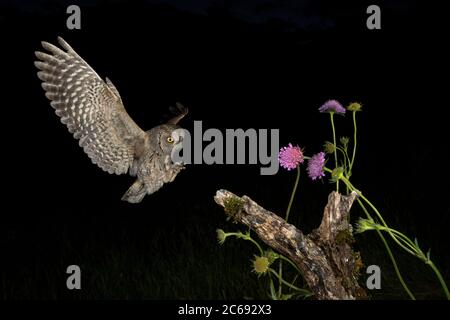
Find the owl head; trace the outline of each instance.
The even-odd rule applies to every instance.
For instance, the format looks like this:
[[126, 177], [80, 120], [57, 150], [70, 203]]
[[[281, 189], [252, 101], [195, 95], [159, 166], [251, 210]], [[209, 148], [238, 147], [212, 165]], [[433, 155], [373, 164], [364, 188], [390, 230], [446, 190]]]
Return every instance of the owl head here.
[[151, 144], [157, 147], [158, 151], [165, 155], [170, 155], [175, 147], [179, 146], [183, 140], [183, 132], [180, 126], [178, 126], [178, 122], [188, 113], [188, 109], [179, 103], [177, 103], [175, 108], [171, 108], [171, 113], [177, 114], [169, 120], [164, 124], [155, 127], [146, 132], [150, 138]]
[[183, 136], [179, 132], [180, 127], [178, 125], [170, 124], [163, 124], [153, 128], [147, 132], [150, 138], [152, 145], [157, 146], [158, 151], [162, 151], [162, 154], [170, 155], [172, 151], [176, 146], [182, 142]]

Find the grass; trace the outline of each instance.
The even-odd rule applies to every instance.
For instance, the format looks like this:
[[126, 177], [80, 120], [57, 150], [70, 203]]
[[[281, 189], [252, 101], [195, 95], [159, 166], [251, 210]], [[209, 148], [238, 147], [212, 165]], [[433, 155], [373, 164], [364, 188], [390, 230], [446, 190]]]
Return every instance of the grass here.
[[[141, 221], [137, 218], [122, 221], [116, 217], [99, 216], [88, 219], [79, 218], [77, 223], [66, 221], [51, 225], [51, 218], [35, 228], [19, 224], [2, 226], [1, 239], [6, 249], [2, 259], [1, 284], [2, 299], [268, 299], [267, 279], [258, 277], [251, 270], [251, 260], [256, 251], [250, 243], [235, 239], [227, 240], [222, 246], [217, 243], [215, 229], [222, 228], [227, 231], [239, 229], [244, 230], [242, 226], [225, 221], [225, 216], [222, 210], [211, 203], [211, 207], [199, 208], [178, 224], [164, 223], [155, 226], [154, 221]], [[382, 271], [382, 290], [370, 291], [371, 299], [408, 299], [394, 273], [387, 256], [375, 233], [356, 235], [356, 246], [361, 252], [365, 265], [378, 264]], [[400, 252], [392, 245], [397, 254], [399, 265], [412, 289], [419, 299], [442, 299], [443, 295], [438, 283], [429, 270], [416, 259]], [[65, 286], [67, 275], [64, 270], [72, 264], [78, 264], [82, 271], [82, 290], [68, 291]], [[449, 262], [446, 254], [435, 250], [435, 258], [445, 276]]]
[[[209, 225], [198, 221], [196, 225], [154, 228], [147, 230], [141, 225], [136, 224], [123, 228], [113, 222], [102, 233], [95, 224], [85, 226], [83, 239], [77, 239], [76, 231], [64, 228], [48, 236], [58, 243], [59, 248], [52, 253], [47, 252], [47, 242], [36, 239], [34, 243], [29, 243], [23, 253], [29, 256], [10, 257], [5, 259], [3, 265], [7, 267], [1, 274], [2, 294], [3, 299], [53, 299], [57, 298], [78, 299], [228, 299], [237, 298], [260, 299], [267, 298], [263, 283], [257, 279], [256, 275], [250, 273], [252, 252], [251, 247], [239, 241], [230, 241], [224, 246], [220, 246], [216, 240], [215, 225]], [[65, 270], [69, 264], [78, 264], [82, 271], [82, 290], [68, 291], [65, 286], [66, 277]], [[24, 248], [20, 245], [16, 245], [17, 251]]]

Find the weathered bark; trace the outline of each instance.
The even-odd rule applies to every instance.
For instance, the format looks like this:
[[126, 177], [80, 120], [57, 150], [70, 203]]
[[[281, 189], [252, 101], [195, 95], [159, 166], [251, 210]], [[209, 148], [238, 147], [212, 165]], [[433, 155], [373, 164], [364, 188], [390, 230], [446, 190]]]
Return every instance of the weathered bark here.
[[260, 239], [278, 252], [288, 257], [297, 265], [309, 287], [317, 299], [362, 299], [366, 298], [365, 290], [359, 286], [357, 279], [362, 264], [358, 253], [353, 252], [351, 245], [353, 241], [352, 228], [348, 221], [348, 213], [356, 197], [356, 192], [345, 197], [333, 191], [329, 196], [328, 203], [324, 210], [322, 221], [319, 227], [306, 235], [277, 215], [261, 207], [247, 196], [239, 197], [227, 190], [218, 190], [214, 198], [217, 203], [225, 208], [226, 213], [256, 232]]

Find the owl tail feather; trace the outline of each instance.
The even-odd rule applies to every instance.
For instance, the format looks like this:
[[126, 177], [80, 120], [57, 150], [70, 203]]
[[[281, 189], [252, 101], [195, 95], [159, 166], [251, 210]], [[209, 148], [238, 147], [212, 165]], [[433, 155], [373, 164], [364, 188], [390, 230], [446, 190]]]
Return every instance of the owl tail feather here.
[[126, 201], [130, 203], [140, 203], [144, 197], [147, 193], [147, 191], [145, 187], [145, 184], [138, 180], [136, 180], [126, 192], [122, 197], [121, 200]]

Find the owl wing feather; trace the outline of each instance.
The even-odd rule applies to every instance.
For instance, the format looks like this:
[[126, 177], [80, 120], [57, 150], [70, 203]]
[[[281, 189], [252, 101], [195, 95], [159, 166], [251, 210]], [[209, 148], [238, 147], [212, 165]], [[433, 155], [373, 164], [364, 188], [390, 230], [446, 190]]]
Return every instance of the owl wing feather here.
[[58, 41], [63, 50], [47, 42], [42, 42], [42, 46], [51, 54], [36, 51], [36, 57], [40, 60], [34, 63], [39, 70], [38, 77], [43, 81], [42, 86], [56, 113], [76, 139], [79, 139], [79, 144], [95, 164], [109, 173], [124, 174], [129, 170], [138, 152], [142, 152], [146, 135], [144, 131], [135, 123], [127, 113], [117, 90], [110, 80], [106, 77], [106, 83], [96, 73], [62, 38], [58, 36]]

